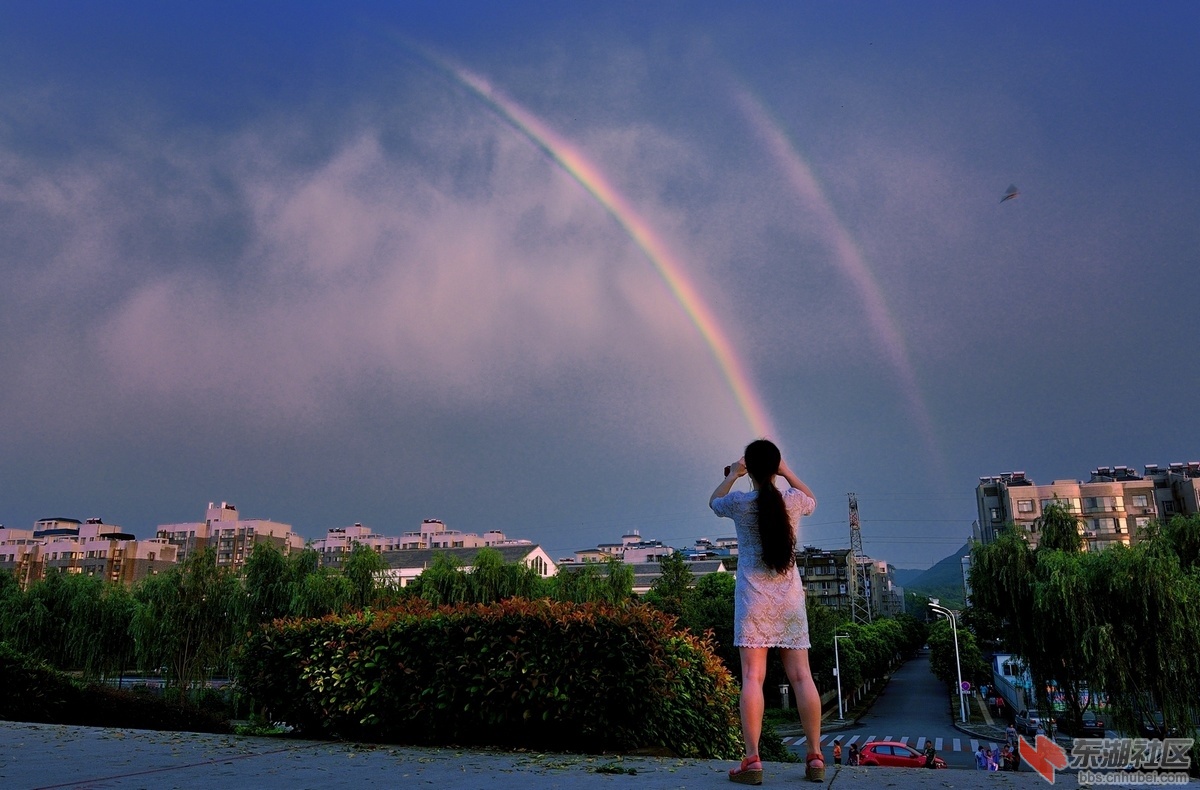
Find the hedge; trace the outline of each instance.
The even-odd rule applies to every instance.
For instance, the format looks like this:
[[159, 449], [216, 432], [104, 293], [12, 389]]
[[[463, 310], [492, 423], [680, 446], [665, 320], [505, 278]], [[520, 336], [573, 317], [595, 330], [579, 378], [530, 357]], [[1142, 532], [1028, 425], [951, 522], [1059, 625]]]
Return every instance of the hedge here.
[[493, 604], [434, 607], [421, 600], [410, 600], [393, 609], [314, 619], [276, 621], [249, 635], [234, 660], [235, 681], [270, 720], [286, 722], [301, 734], [394, 743], [493, 746], [592, 753], [653, 748], [684, 756], [728, 758], [740, 755], [736, 686], [707, 639], [675, 628], [673, 619], [642, 605], [622, 607], [513, 599]]

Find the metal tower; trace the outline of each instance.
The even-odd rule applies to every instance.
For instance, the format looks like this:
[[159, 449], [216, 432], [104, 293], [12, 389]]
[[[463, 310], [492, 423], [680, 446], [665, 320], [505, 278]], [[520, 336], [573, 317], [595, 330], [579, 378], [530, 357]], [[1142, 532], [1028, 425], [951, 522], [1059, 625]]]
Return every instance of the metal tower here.
[[870, 623], [872, 619], [870, 596], [869, 571], [862, 545], [857, 499], [855, 492], [848, 493], [849, 503], [850, 547], [848, 558], [849, 583], [848, 587], [853, 621], [857, 623]]

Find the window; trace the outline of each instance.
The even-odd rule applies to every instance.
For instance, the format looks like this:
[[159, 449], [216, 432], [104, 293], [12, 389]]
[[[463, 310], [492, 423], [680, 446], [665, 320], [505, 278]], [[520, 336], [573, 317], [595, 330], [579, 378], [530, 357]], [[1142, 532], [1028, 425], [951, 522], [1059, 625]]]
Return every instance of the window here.
[[1034, 506], [1034, 500], [1030, 499], [1023, 500], [1018, 500], [1017, 505], [1017, 509], [1019, 513], [1033, 513], [1035, 509]]
[[1132, 506], [1136, 508], [1144, 508], [1148, 507], [1148, 496], [1143, 494], [1133, 495], [1131, 499]]

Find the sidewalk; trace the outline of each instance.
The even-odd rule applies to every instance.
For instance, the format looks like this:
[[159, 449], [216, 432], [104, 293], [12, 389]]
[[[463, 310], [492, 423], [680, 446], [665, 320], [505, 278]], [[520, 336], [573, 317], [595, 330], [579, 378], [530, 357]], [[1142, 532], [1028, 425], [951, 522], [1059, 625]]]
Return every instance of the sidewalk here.
[[[641, 790], [732, 787], [725, 774], [733, 762], [668, 758], [571, 755], [382, 746], [231, 736], [0, 722], [0, 787], [10, 790], [65, 788], [260, 788], [264, 790], [303, 790], [307, 788], [352, 788], [415, 787], [505, 790], [536, 788], [637, 788]], [[1049, 786], [1036, 773], [989, 773], [963, 770], [881, 769], [831, 766], [824, 786], [844, 788], [885, 785], [891, 790], [930, 788], [938, 790], [1040, 790]], [[767, 763], [764, 786], [807, 787], [802, 764]], [[1074, 775], [1062, 775], [1054, 787], [1076, 788]]]

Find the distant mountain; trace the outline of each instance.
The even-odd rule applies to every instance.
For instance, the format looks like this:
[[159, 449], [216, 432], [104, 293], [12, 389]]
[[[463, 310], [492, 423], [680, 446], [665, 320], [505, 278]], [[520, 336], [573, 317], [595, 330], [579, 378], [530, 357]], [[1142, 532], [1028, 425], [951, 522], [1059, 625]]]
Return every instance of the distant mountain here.
[[914, 581], [929, 569], [908, 569], [896, 568], [893, 575], [896, 583], [901, 586], [906, 588]]
[[904, 588], [905, 593], [914, 593], [928, 597], [940, 599], [942, 603], [953, 608], [960, 608], [965, 605], [963, 593], [961, 558], [969, 554], [969, 545], [965, 544], [962, 548], [937, 563], [927, 570], [897, 569], [895, 573], [896, 582]]

